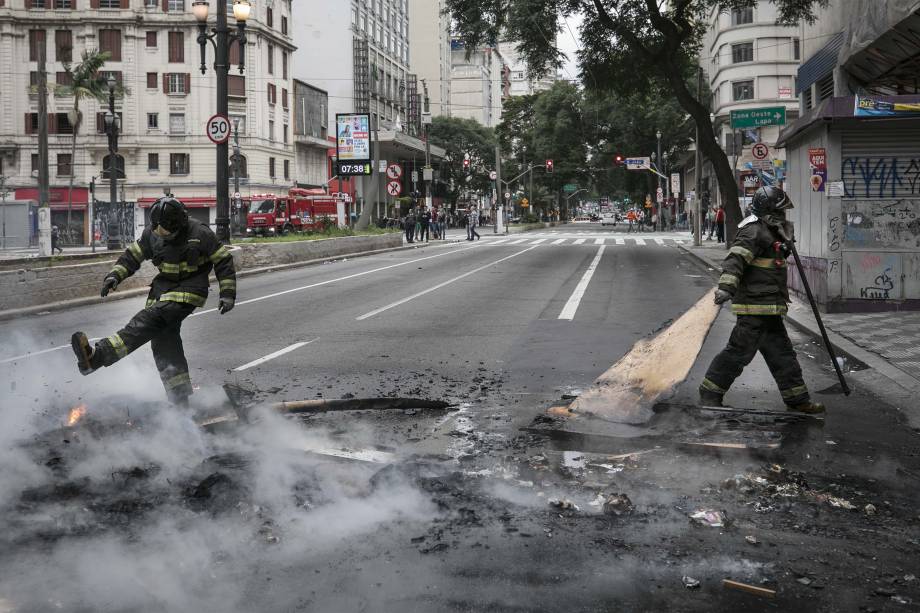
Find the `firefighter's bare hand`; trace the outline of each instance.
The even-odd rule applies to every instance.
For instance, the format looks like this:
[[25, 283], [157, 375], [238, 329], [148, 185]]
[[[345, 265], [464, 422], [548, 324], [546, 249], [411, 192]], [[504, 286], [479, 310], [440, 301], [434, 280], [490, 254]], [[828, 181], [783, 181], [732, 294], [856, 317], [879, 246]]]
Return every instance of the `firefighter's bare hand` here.
[[105, 277], [101, 291], [101, 296], [106, 297], [109, 293], [111, 291], [115, 290], [120, 281], [114, 276]]
[[225, 298], [223, 297], [219, 299], [218, 311], [219, 309], [220, 314], [224, 314], [232, 310], [235, 305], [235, 300], [232, 298]]
[[714, 296], [714, 302], [716, 305], [720, 305], [726, 302], [732, 298], [732, 295], [728, 292], [721, 289], [716, 289]]

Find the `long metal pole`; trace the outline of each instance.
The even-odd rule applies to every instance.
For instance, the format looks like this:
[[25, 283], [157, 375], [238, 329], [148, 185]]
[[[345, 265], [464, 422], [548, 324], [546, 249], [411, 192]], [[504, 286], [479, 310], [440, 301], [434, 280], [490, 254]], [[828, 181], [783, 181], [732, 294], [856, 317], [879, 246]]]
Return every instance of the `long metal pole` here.
[[[39, 80], [38, 85], [38, 149], [39, 163], [38, 174], [39, 204], [40, 208], [50, 207], [48, 140], [46, 50], [45, 31], [43, 30], [41, 46], [39, 50], [38, 73]], [[42, 235], [46, 231], [40, 222], [39, 227], [39, 252], [41, 256], [54, 255], [49, 248], [46, 253], [46, 246], [50, 247], [50, 236], [42, 240]], [[50, 208], [47, 211], [50, 220]]]
[[426, 208], [430, 209], [433, 205], [433, 198], [431, 192], [432, 187], [433, 171], [431, 167], [430, 130], [430, 99], [428, 89], [427, 81], [423, 79], [424, 99], [424, 113], [426, 114], [425, 133], [425, 169], [423, 169], [423, 177], [425, 180], [425, 194]]
[[495, 184], [497, 192], [497, 205], [495, 232], [501, 234], [505, 233], [504, 206], [504, 191], [502, 183], [501, 154], [500, 145], [496, 143], [495, 152], [495, 160], [496, 180]]
[[[696, 129], [695, 172], [695, 195], [693, 205], [693, 218], [694, 246], [700, 247], [702, 243], [701, 207], [702, 175], [702, 154], [700, 144], [700, 133], [698, 125]], [[702, 67], [698, 67], [698, 79], [697, 98], [699, 101], [702, 97], [702, 88], [703, 80]]]
[[0, 209], [2, 212], [2, 236], [0, 236], [0, 248], [6, 249], [6, 238], [7, 234], [6, 227], [6, 195], [5, 184], [6, 178], [0, 175], [0, 201], [2, 201], [2, 209]]
[[[119, 244], [121, 243], [121, 230], [122, 228], [121, 219], [116, 208], [116, 203], [118, 199], [117, 192], [117, 165], [116, 161], [117, 151], [116, 137], [117, 133], [117, 116], [115, 113], [115, 101], [114, 88], [110, 87], [109, 92], [109, 112], [111, 115], [111, 123], [109, 127], [109, 179], [110, 193], [109, 214], [114, 216], [118, 220]], [[111, 245], [111, 236], [109, 243]]]
[[[661, 138], [660, 130], [656, 135], [657, 137], [657, 164], [660, 164], [660, 168], [664, 169], [664, 161], [662, 157]], [[657, 191], [656, 193], [655, 204], [657, 208], [657, 221], [653, 228], [657, 231], [658, 227], [662, 220], [662, 204], [658, 200]], [[664, 173], [658, 172], [657, 188], [663, 191], [662, 186], [662, 174]]]
[[[240, 193], [240, 186], [239, 177], [241, 158], [241, 151], [239, 141], [239, 117], [234, 120], [234, 161], [233, 165], [234, 175], [234, 196]], [[238, 232], [246, 233], [245, 228], [241, 228], [241, 217], [242, 197], [235, 198], [234, 206], [236, 221]]]
[[[216, 75], [217, 114], [226, 118], [228, 114], [229, 33], [227, 22], [227, 3], [223, 0], [217, 0], [217, 19], [215, 33], [215, 61], [214, 68]], [[229, 154], [228, 144], [225, 140], [216, 146], [216, 221], [217, 237], [220, 242], [226, 244], [230, 243], [229, 214], [230, 209], [229, 194]]]

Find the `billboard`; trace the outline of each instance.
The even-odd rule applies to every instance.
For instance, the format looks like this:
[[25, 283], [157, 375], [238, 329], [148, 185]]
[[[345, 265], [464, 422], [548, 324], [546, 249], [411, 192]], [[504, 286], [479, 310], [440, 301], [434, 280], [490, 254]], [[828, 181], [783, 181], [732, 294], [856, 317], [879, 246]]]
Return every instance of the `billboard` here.
[[854, 116], [868, 116], [872, 117], [887, 116], [893, 117], [902, 116], [915, 116], [920, 114], [920, 103], [894, 102], [888, 102], [870, 98], [863, 98], [856, 95], [855, 102]]
[[370, 122], [369, 113], [336, 114], [336, 138], [337, 174], [341, 176], [358, 175], [368, 175], [372, 173], [371, 159]]

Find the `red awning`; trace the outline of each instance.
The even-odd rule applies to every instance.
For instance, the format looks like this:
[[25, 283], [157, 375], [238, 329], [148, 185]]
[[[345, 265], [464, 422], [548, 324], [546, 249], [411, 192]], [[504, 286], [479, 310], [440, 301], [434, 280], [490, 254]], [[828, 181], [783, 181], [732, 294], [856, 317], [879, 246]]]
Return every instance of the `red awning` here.
[[[216, 206], [216, 198], [212, 197], [194, 197], [184, 198], [180, 196], [175, 196], [188, 208], [207, 208]], [[143, 208], [149, 208], [160, 198], [141, 198], [136, 202]]]
[[[63, 188], [53, 187], [49, 189], [49, 203], [52, 210], [67, 210], [68, 206], [68, 188]], [[88, 188], [75, 187], [72, 191], [72, 204], [74, 210], [86, 210], [89, 199], [89, 192]], [[16, 200], [33, 200], [37, 202], [39, 199], [39, 192], [38, 188], [21, 188], [14, 191]]]

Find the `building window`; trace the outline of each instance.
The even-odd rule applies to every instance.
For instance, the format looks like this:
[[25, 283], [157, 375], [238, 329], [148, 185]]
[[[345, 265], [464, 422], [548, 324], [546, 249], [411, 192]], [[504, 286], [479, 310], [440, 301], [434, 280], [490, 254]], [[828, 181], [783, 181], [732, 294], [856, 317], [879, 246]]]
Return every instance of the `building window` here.
[[269, 28], [273, 27], [273, 9], [269, 7], [269, 8], [266, 9], [266, 24]]
[[284, 88], [282, 88], [282, 106], [284, 109], [288, 109], [288, 90]]
[[821, 101], [830, 98], [834, 96], [834, 78], [832, 72], [815, 83], [818, 100]]
[[55, 0], [54, 5], [54, 9], [62, 9], [66, 10], [74, 8], [73, 4], [73, 0]]
[[72, 52], [73, 48], [72, 43], [72, 32], [69, 30], [57, 30], [55, 33], [55, 39], [56, 59], [60, 62], [72, 62]]
[[814, 107], [813, 100], [813, 96], [811, 86], [802, 90], [802, 97], [803, 106], [806, 111]]
[[153, 48], [157, 47], [158, 43], [158, 37], [156, 31], [146, 31], [146, 48]]
[[274, 142], [274, 127], [275, 123], [273, 120], [269, 120], [268, 124], [269, 126], [269, 140], [270, 142]]
[[148, 153], [148, 171], [159, 171], [159, 155], [156, 153]]
[[110, 54], [109, 61], [121, 61], [121, 31], [116, 29], [101, 29], [99, 32], [100, 51], [107, 52]]
[[147, 72], [146, 75], [146, 87], [149, 89], [157, 89], [157, 81], [158, 81], [156, 72]]
[[67, 177], [72, 175], [72, 161], [71, 154], [57, 154], [57, 176], [63, 176]]
[[282, 75], [283, 79], [288, 80], [288, 54], [286, 50], [282, 50]]
[[155, 130], [159, 129], [158, 120], [158, 113], [147, 113], [147, 130]]
[[158, 0], [144, 0], [144, 7], [148, 9], [155, 9], [159, 8], [159, 4]]
[[740, 81], [732, 83], [733, 99], [734, 101], [749, 100], [754, 99], [754, 80], [747, 80], [745, 81]]
[[283, 163], [283, 171], [284, 179], [290, 179], [290, 160], [284, 160]]
[[188, 94], [189, 90], [190, 74], [186, 73], [164, 73], [165, 89], [167, 94]]
[[55, 113], [53, 116], [53, 124], [49, 126], [49, 133], [60, 134], [73, 134], [73, 127], [70, 121], [68, 113]]
[[181, 153], [170, 153], [170, 175], [188, 175], [190, 171], [190, 167], [189, 154]]
[[185, 113], [169, 113], [169, 131], [170, 135], [182, 135], [186, 134], [185, 117]]
[[800, 39], [796, 38], [793, 41], [793, 60], [801, 60], [801, 52]]
[[184, 0], [167, 0], [167, 12], [184, 12]]
[[745, 43], [733, 44], [731, 48], [732, 50], [732, 62], [735, 63], [750, 62], [754, 60], [753, 55], [753, 42], [747, 42]]
[[283, 142], [284, 144], [288, 144], [288, 124], [283, 124]]
[[37, 154], [31, 154], [31, 171], [34, 172], [38, 172], [39, 168], [39, 155]]
[[267, 46], [267, 70], [268, 74], [273, 74], [273, 68], [274, 46], [270, 42]]
[[29, 60], [37, 62], [39, 59], [40, 51], [45, 48], [46, 39], [45, 36], [45, 30], [29, 30]]
[[[70, 87], [73, 83], [72, 74], [69, 72], [63, 71], [56, 73], [56, 85], [62, 87]], [[55, 93], [58, 95], [61, 95], [60, 91]]]
[[273, 84], [268, 84], [267, 89], [268, 103], [273, 106], [276, 102], [276, 86]]
[[731, 15], [733, 26], [748, 24], [754, 23], [753, 7], [745, 7], [747, 8], [733, 9]]
[[245, 77], [240, 75], [228, 75], [228, 96], [236, 98], [245, 98], [246, 94]]
[[273, 157], [269, 157], [269, 176], [274, 179], [276, 175], [275, 170], [275, 158]]
[[230, 156], [231, 171], [237, 176], [241, 178], [248, 178], [248, 173], [246, 156], [234, 154]]
[[106, 9], [116, 9], [121, 8], [121, 0], [100, 0], [99, 7]]
[[168, 61], [174, 63], [184, 63], [184, 32], [168, 32]]
[[281, 19], [281, 30], [283, 35], [287, 35], [288, 33], [288, 20], [286, 16], [282, 16]]

